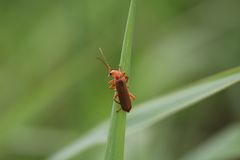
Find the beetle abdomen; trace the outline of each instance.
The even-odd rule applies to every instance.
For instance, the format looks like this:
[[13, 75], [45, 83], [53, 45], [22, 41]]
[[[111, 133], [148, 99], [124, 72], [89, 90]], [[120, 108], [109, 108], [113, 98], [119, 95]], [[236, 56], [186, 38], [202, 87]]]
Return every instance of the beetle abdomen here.
[[131, 101], [128, 91], [128, 89], [126, 85], [126, 83], [124, 79], [118, 79], [120, 80], [116, 80], [116, 87], [118, 95], [119, 100], [121, 105], [121, 107], [124, 111], [129, 112], [131, 109], [132, 108]]

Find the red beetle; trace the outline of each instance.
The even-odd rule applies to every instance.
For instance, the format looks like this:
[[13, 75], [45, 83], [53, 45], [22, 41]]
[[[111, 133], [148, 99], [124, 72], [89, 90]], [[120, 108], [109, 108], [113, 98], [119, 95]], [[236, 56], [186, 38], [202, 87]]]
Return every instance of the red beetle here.
[[[101, 49], [99, 49], [100, 51], [100, 56], [97, 58], [102, 61], [105, 66], [108, 70], [109, 74], [109, 76], [111, 76], [115, 79], [113, 79], [108, 82], [110, 84], [109, 88], [117, 91], [118, 92], [114, 95], [113, 100], [117, 103], [121, 105], [122, 110], [127, 111], [125, 112], [130, 112], [130, 111], [132, 107], [131, 100], [135, 100], [136, 98], [133, 94], [128, 91], [128, 85], [127, 87], [128, 77], [125, 72], [124, 73], [119, 65], [119, 70], [113, 70], [107, 62], [106, 58], [105, 58]], [[118, 97], [118, 101], [117, 99]], [[118, 109], [117, 111], [119, 111]]]

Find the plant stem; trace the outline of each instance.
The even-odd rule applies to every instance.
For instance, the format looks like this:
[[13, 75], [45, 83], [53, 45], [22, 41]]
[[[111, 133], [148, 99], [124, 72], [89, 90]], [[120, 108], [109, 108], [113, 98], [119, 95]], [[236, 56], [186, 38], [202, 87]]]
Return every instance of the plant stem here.
[[[116, 108], [120, 106], [114, 102], [113, 101], [111, 117], [110, 128], [108, 136], [107, 147], [106, 149], [105, 160], [123, 160], [124, 154], [124, 146], [125, 136], [126, 116], [126, 112], [122, 111], [116, 112]], [[136, 0], [131, 0], [126, 27], [124, 37], [122, 49], [121, 54], [120, 65], [125, 72], [129, 75], [130, 71], [131, 58], [132, 48], [133, 34], [135, 17], [136, 5]]]

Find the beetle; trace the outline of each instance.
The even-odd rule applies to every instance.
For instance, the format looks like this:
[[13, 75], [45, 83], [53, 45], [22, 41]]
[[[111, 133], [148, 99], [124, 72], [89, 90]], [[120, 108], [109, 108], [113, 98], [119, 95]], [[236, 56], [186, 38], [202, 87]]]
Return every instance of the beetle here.
[[[131, 100], [135, 100], [136, 98], [133, 94], [128, 91], [128, 88], [127, 83], [129, 78], [128, 77], [125, 72], [123, 72], [121, 67], [119, 65], [119, 69], [117, 70], [112, 69], [108, 63], [100, 47], [99, 49], [100, 53], [98, 57], [97, 57], [104, 65], [108, 70], [109, 76], [108, 74], [108, 78], [110, 76], [114, 78], [107, 83], [111, 86], [109, 86], [109, 89], [115, 90], [116, 92], [113, 98], [113, 100], [117, 103], [121, 105], [121, 108], [117, 109], [117, 113], [122, 108], [123, 111], [130, 112], [132, 105]], [[118, 101], [117, 99], [118, 97]]]

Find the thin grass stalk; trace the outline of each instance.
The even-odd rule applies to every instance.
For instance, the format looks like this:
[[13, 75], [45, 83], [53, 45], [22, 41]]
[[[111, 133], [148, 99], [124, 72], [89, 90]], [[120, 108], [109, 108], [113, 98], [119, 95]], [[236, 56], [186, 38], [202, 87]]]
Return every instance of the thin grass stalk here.
[[[108, 137], [107, 145], [106, 149], [105, 160], [123, 160], [124, 156], [124, 146], [125, 136], [126, 116], [126, 112], [122, 111], [116, 112], [117, 107], [121, 107], [119, 105], [114, 102], [113, 101], [112, 109], [110, 127]], [[136, 0], [131, 0], [126, 27], [124, 37], [122, 49], [121, 53], [120, 66], [129, 76], [130, 72], [131, 58], [132, 50], [133, 34], [135, 17], [136, 5]]]

